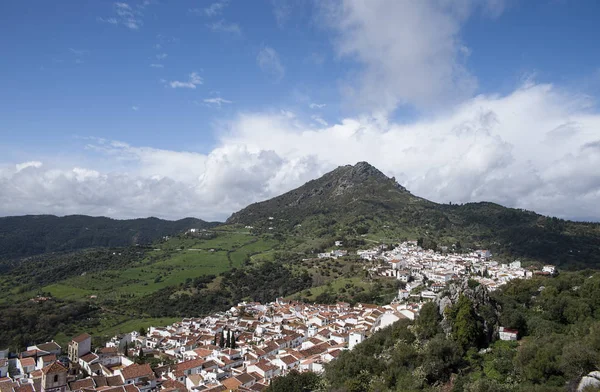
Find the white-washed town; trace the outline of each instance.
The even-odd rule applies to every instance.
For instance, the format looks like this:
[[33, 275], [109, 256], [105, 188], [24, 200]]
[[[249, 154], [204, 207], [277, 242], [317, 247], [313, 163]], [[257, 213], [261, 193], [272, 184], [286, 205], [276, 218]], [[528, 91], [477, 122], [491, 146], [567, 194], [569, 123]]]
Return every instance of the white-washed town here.
[[[73, 391], [123, 392], [260, 391], [267, 388], [272, 379], [296, 371], [322, 372], [325, 364], [337, 358], [343, 350], [351, 350], [375, 332], [401, 319], [415, 320], [423, 303], [435, 298], [451, 280], [473, 279], [493, 290], [512, 279], [527, 279], [536, 273], [551, 274], [556, 272], [553, 266], [546, 266], [540, 271], [525, 270], [518, 261], [507, 264], [500, 264], [492, 260], [490, 252], [483, 250], [461, 254], [455, 253], [443, 254], [421, 249], [415, 241], [407, 241], [390, 250], [383, 245], [356, 252], [365, 260], [382, 260], [376, 267], [369, 267], [372, 273], [397, 279], [405, 283], [392, 303], [385, 305], [336, 303], [331, 305], [302, 303], [282, 298], [270, 303], [242, 302], [226, 311], [201, 318], [186, 318], [167, 327], [151, 327], [147, 330], [120, 334], [109, 340], [104, 347], [92, 348], [92, 336], [84, 334], [73, 337], [66, 348], [53, 341], [33, 345], [20, 353], [10, 353], [6, 350], [0, 350], [0, 392], [60, 392]], [[516, 340], [517, 331], [501, 328], [499, 332], [501, 340]], [[345, 251], [336, 250], [330, 253], [331, 258], [346, 255]]]

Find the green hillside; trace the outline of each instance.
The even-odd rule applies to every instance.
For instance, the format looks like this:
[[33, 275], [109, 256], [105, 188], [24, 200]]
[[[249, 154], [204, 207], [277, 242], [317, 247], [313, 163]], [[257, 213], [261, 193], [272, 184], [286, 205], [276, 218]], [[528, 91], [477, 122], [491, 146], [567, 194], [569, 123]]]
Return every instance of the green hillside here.
[[414, 195], [365, 161], [352, 166], [340, 167], [325, 175], [285, 194], [263, 202], [253, 204], [232, 215], [226, 222], [252, 226], [259, 232], [278, 232], [332, 238], [361, 235], [367, 238], [396, 240], [422, 238], [426, 247], [488, 248], [496, 255], [555, 264], [565, 268], [600, 267], [600, 225], [596, 223], [573, 222], [543, 216], [530, 211], [504, 207], [497, 204], [484, 202], [459, 205], [435, 203]]
[[126, 246], [136, 244], [148, 244], [165, 236], [173, 235], [191, 228], [205, 228], [214, 227], [217, 223], [206, 222], [196, 218], [187, 218], [175, 221], [169, 221], [151, 217], [142, 219], [119, 220], [102, 217], [94, 217], [82, 215], [75, 215], [60, 217], [49, 215], [29, 215], [0, 218], [0, 259], [23, 257], [50, 252], [61, 252], [94, 247], [109, 247]]

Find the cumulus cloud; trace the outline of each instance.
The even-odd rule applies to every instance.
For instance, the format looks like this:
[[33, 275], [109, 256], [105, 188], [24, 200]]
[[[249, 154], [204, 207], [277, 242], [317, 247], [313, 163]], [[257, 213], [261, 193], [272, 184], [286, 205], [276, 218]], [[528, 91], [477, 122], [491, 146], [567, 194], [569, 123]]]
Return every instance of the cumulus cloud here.
[[285, 69], [280, 60], [277, 51], [271, 47], [265, 46], [259, 52], [257, 56], [257, 63], [262, 71], [269, 75], [276, 81], [280, 81], [284, 77], [285, 73]]
[[[548, 84], [528, 84], [505, 96], [491, 95], [472, 98], [443, 115], [407, 124], [399, 124], [368, 116], [346, 118], [334, 124], [313, 126], [287, 111], [276, 113], [246, 113], [214, 131], [219, 135], [215, 149], [205, 154], [189, 151], [171, 151], [94, 139], [87, 147], [107, 158], [89, 167], [58, 169], [35, 162], [0, 166], [0, 214], [49, 213], [81, 213], [127, 217], [157, 215], [170, 218], [196, 216], [207, 219], [224, 219], [231, 213], [253, 202], [269, 198], [291, 189], [340, 165], [366, 160], [397, 180], [415, 194], [439, 202], [495, 201], [505, 205], [534, 210], [548, 215], [589, 220], [600, 220], [600, 135], [600, 115], [591, 110], [589, 98], [568, 93]], [[108, 161], [119, 166], [103, 170]]]
[[273, 13], [278, 26], [281, 28], [283, 28], [289, 19], [292, 13], [293, 8], [293, 4], [288, 0], [271, 0], [273, 8]]
[[202, 13], [206, 15], [207, 16], [212, 17], [221, 14], [225, 8], [226, 8], [230, 1], [226, 0], [222, 0], [211, 4], [207, 7], [200, 9], [201, 8], [190, 9], [190, 12], [199, 14]]
[[204, 104], [218, 106], [216, 107], [220, 107], [224, 104], [229, 104], [233, 103], [232, 101], [219, 97], [216, 97], [212, 98], [207, 98], [203, 100]]
[[352, 99], [355, 104], [373, 111], [390, 111], [403, 104], [412, 105], [420, 109], [428, 109], [447, 102], [458, 102], [471, 96], [477, 85], [477, 79], [465, 68], [464, 61], [470, 50], [460, 41], [460, 29], [471, 13], [480, 5], [495, 17], [502, 12], [504, 2], [500, 0], [477, 1], [473, 0], [450, 1], [438, 0], [405, 1], [393, 0], [364, 1], [360, 0], [342, 0], [333, 2], [323, 2], [321, 24], [334, 32], [333, 47], [338, 56], [354, 60], [363, 67], [356, 81], [354, 77], [345, 85], [344, 94]]
[[195, 89], [197, 85], [199, 85], [203, 84], [203, 80], [196, 72], [192, 72], [189, 76], [189, 77], [188, 81], [184, 82], [180, 81], [171, 81], [168, 85], [172, 88], [182, 88]]
[[115, 25], [122, 25], [132, 30], [139, 30], [143, 23], [143, 10], [150, 3], [144, 2], [134, 7], [127, 3], [123, 2], [115, 2], [113, 5], [114, 16], [106, 18], [104, 17], [99, 17], [96, 19], [100, 22]]
[[241, 29], [239, 25], [235, 23], [226, 22], [224, 19], [206, 25], [211, 31], [216, 32], [225, 33], [229, 33], [237, 35], [241, 35]]
[[328, 123], [321, 117], [314, 115], [310, 117], [317, 123], [323, 126], [328, 126]]

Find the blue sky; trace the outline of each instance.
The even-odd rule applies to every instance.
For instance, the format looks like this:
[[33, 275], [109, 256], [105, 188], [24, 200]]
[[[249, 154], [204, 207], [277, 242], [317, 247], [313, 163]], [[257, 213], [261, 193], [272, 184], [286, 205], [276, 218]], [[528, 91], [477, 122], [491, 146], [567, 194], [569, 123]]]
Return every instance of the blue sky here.
[[[190, 215], [221, 219], [243, 205], [281, 193], [338, 165], [365, 159], [400, 179], [417, 194], [439, 201], [476, 201], [484, 198], [549, 214], [580, 219], [600, 219], [598, 174], [580, 172], [598, 157], [587, 148], [600, 138], [596, 101], [600, 88], [600, 51], [595, 49], [600, 38], [598, 1], [440, 0], [408, 1], [310, 0], [240, 1], [23, 1], [0, 3], [0, 32], [3, 38], [2, 80], [0, 114], [0, 180], [5, 182], [0, 198], [5, 205], [0, 214], [43, 213], [88, 213], [120, 217], [154, 215], [172, 218]], [[110, 198], [114, 186], [138, 182], [141, 191], [124, 194], [121, 201]], [[439, 146], [450, 141], [469, 148], [455, 155]], [[417, 152], [427, 145], [423, 152], [439, 150], [440, 161], [419, 158]], [[560, 175], [590, 180], [566, 188]], [[535, 125], [519, 131], [505, 126], [530, 122]], [[491, 152], [463, 161], [473, 150]], [[499, 189], [499, 182], [515, 189], [509, 195]], [[573, 187], [581, 200], [569, 204]], [[155, 191], [161, 186], [178, 189], [174, 193]], [[65, 202], [64, 193], [82, 196]], [[368, 144], [387, 145], [386, 152]], [[548, 174], [547, 167], [566, 168]], [[547, 151], [531, 151], [542, 143]], [[531, 177], [519, 178], [525, 168]]]

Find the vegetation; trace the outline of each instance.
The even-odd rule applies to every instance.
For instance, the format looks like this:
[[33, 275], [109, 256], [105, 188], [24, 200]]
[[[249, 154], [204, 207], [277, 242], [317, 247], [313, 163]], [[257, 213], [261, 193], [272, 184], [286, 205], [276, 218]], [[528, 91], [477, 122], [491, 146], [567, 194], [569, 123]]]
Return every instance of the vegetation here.
[[[445, 311], [445, 319], [450, 322], [451, 332], [444, 334], [441, 326], [443, 322], [437, 305], [433, 302], [425, 305], [416, 321], [401, 320], [389, 327], [379, 331], [350, 351], [343, 352], [337, 360], [330, 363], [320, 381], [316, 375], [311, 375], [312, 385], [321, 385], [323, 390], [343, 392], [366, 391], [493, 391], [509, 392], [574, 390], [581, 377], [600, 367], [600, 272], [565, 273], [553, 278], [539, 278], [513, 281], [494, 293], [490, 301], [501, 305], [500, 321], [502, 326], [519, 328], [523, 337], [520, 342], [496, 340], [488, 344], [479, 336], [482, 330], [476, 309], [485, 308], [463, 295]], [[278, 380], [279, 385], [293, 385], [296, 374]]]
[[136, 244], [149, 244], [165, 236], [172, 236], [191, 228], [208, 228], [217, 225], [190, 217], [176, 221], [168, 221], [155, 218], [124, 220], [118, 220], [102, 217], [93, 217], [81, 215], [75, 215], [60, 217], [49, 215], [29, 215], [25, 216], [6, 217], [0, 218], [0, 260], [22, 257], [51, 252], [62, 252], [95, 247], [121, 247]]
[[252, 225], [257, 232], [278, 232], [302, 237], [321, 238], [321, 248], [334, 239], [346, 236], [356, 236], [380, 240], [419, 239], [423, 247], [435, 249], [444, 246], [451, 250], [462, 250], [480, 248], [490, 249], [494, 254], [510, 259], [519, 258], [525, 261], [534, 261], [554, 264], [566, 269], [600, 268], [600, 224], [594, 223], [572, 222], [556, 218], [545, 217], [529, 211], [503, 207], [494, 203], [438, 204], [415, 196], [366, 162], [361, 162], [354, 166], [343, 166], [290, 192], [263, 202], [253, 204], [231, 216], [227, 222]]

